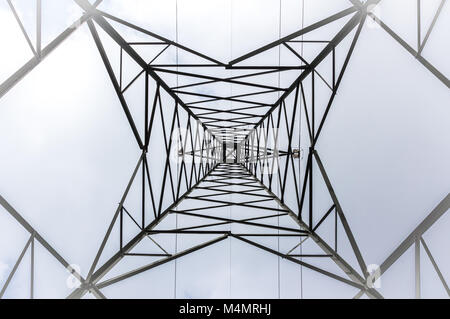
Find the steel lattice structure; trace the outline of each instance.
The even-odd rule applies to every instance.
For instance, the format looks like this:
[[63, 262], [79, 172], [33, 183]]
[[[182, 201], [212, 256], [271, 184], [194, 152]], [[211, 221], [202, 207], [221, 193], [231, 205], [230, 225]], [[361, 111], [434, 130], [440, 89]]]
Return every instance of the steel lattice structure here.
[[[416, 248], [416, 296], [420, 298], [420, 244], [424, 248], [450, 297], [449, 288], [422, 235], [450, 209], [450, 194], [446, 196], [403, 242], [389, 255], [376, 274], [370, 273], [338, 197], [316, 146], [366, 20], [371, 18], [410, 53], [444, 85], [449, 88], [449, 79], [420, 54], [423, 50], [446, 1], [442, 0], [424, 39], [420, 34], [420, 0], [418, 2], [418, 48], [410, 46], [371, 11], [381, 0], [352, 1], [347, 8], [227, 63], [221, 62], [96, 8], [102, 1], [73, 0], [86, 12], [75, 25], [54, 39], [47, 47], [41, 48], [39, 35], [36, 47], [30, 41], [24, 28], [22, 30], [34, 54], [33, 58], [0, 86], [0, 98], [4, 95], [81, 24], [86, 22], [141, 153], [87, 276], [83, 277], [0, 195], [0, 203], [31, 235], [0, 293], [2, 298], [27, 249], [34, 251], [34, 242], [38, 241], [66, 268], [70, 270], [82, 284], [67, 297], [80, 298], [89, 292], [100, 298], [106, 298], [101, 289], [229, 238], [237, 240], [361, 290], [355, 297], [384, 298], [372, 285], [413, 243]], [[157, 235], [197, 236], [206, 239], [201, 243], [179, 251], [171, 251], [158, 244]], [[143, 126], [138, 125], [130, 109], [127, 94], [138, 81], [144, 82]], [[120, 261], [130, 256], [156, 257], [152, 263], [111, 278], [104, 278]], [[303, 36], [337, 21], [345, 21], [342, 28], [328, 40], [303, 40]], [[296, 237], [300, 242], [288, 252], [276, 250], [258, 241], [261, 237], [281, 238]], [[329, 209], [322, 212], [313, 206], [314, 183], [324, 183], [331, 201]], [[344, 232], [358, 265], [357, 270], [340, 254], [337, 242], [338, 224]], [[307, 129], [308, 143], [305, 147], [307, 162], [303, 177], [298, 175], [298, 158], [304, 155], [297, 142], [300, 125]], [[258, 212], [256, 216], [244, 218], [226, 218], [215, 213], [217, 209], [231, 206]], [[329, 88], [329, 98], [324, 112], [317, 112], [315, 90], [316, 81], [322, 81]], [[104, 44], [105, 35], [120, 49], [120, 72], [115, 72]], [[133, 184], [139, 184], [141, 191], [141, 210], [137, 212], [127, 208], [127, 197]], [[295, 62], [284, 65], [264, 61], [264, 53], [285, 50]], [[120, 230], [119, 247], [106, 261], [100, 261], [106, 245], [114, 239], [112, 232], [115, 227]], [[313, 265], [314, 258], [328, 258], [345, 273], [345, 277]], [[192, 219], [190, 226], [169, 228], [163, 222], [167, 216], [181, 216]], [[295, 254], [293, 250], [308, 239], [314, 242], [319, 254]], [[134, 63], [141, 70], [127, 83], [122, 75], [126, 59]], [[332, 241], [325, 239], [318, 232], [323, 223], [332, 218], [335, 226]], [[212, 85], [231, 84], [240, 93], [219, 95], [208, 90]], [[308, 61], [298, 48], [306, 42], [321, 49]], [[157, 245], [156, 250], [143, 253], [133, 251], [137, 244], [149, 239]], [[285, 75], [290, 80], [287, 85], [266, 83], [264, 75]], [[183, 61], [159, 61], [168, 50], [184, 53]], [[127, 41], [124, 30], [137, 33], [148, 38], [146, 42]], [[331, 62], [330, 79], [320, 73], [316, 68], [326, 61]], [[161, 161], [163, 169], [161, 178], [151, 173], [153, 161]], [[232, 230], [229, 225], [244, 225], [248, 230], [244, 232]], [[343, 64], [336, 63], [336, 51], [344, 54]], [[132, 236], [125, 236], [127, 222], [133, 225]], [[140, 48], [151, 48], [154, 53], [148, 58]], [[12, 2], [7, 0], [18, 22], [22, 26]], [[228, 195], [240, 195], [240, 201], [229, 200]], [[30, 298], [34, 295], [32, 266]], [[221, 107], [224, 101], [233, 103], [233, 108]], [[343, 48], [342, 42], [349, 37], [349, 48]], [[297, 121], [302, 114], [305, 118], [303, 124]], [[315, 171], [322, 180], [313, 179]]]

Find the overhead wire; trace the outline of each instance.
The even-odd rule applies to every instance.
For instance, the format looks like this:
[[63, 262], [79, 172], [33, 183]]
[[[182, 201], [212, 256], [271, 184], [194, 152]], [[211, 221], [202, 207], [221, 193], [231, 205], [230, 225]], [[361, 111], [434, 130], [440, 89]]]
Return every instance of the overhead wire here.
[[[300, 99], [299, 116], [299, 154], [300, 156], [301, 148], [301, 119], [302, 109], [301, 107], [302, 99]], [[300, 265], [300, 298], [303, 299], [303, 267], [304, 266]], [[301, 26], [302, 30], [304, 28], [305, 6], [305, 2], [306, 1], [302, 0], [301, 17]], [[301, 186], [300, 182], [301, 174], [301, 157], [299, 157], [299, 166], [298, 173], [299, 183]], [[304, 52], [304, 43], [305, 42], [301, 42], [301, 56], [303, 56]], [[299, 247], [300, 251], [300, 255], [302, 255], [303, 251], [303, 247], [301, 241]], [[301, 36], [302, 41], [304, 40], [304, 35]], [[302, 261], [302, 257], [300, 257], [300, 261]], [[303, 65], [303, 61], [302, 60], [301, 65]]]
[[[277, 259], [277, 263], [278, 275], [277, 280], [278, 278], [278, 299], [282, 298], [281, 297], [281, 272], [280, 265], [281, 259], [278, 255]], [[279, 0], [279, 18], [278, 33], [279, 39], [281, 39], [282, 13], [282, 0]], [[278, 65], [280, 68], [281, 64], [281, 45], [279, 45], [278, 48]], [[278, 72], [278, 88], [280, 88], [281, 84], [281, 72]], [[277, 249], [279, 253], [280, 251], [280, 236], [277, 236]], [[280, 218], [278, 215], [277, 220], [277, 224], [279, 228], [280, 226]], [[278, 190], [280, 193], [280, 188], [281, 186], [278, 182]], [[278, 139], [277, 137], [274, 143], [278, 143]], [[278, 90], [278, 98], [280, 97], [280, 93]], [[280, 230], [278, 229], [277, 231], [279, 235], [280, 234]], [[278, 158], [277, 158], [273, 160], [276, 160], [278, 164]], [[288, 165], [288, 161], [286, 161], [286, 165]], [[278, 133], [275, 135], [278, 137]], [[274, 145], [275, 148], [278, 145]], [[278, 203], [278, 208], [280, 208], [279, 205]], [[282, 107], [280, 104], [280, 108]], [[277, 130], [280, 128], [276, 128]], [[280, 115], [278, 116], [281, 116], [281, 112]]]
[[[230, 62], [233, 58], [233, 0], [230, 0]], [[232, 276], [231, 272], [232, 266], [232, 246], [231, 237], [228, 239], [229, 243], [229, 298], [231, 298]], [[230, 83], [230, 96], [233, 96], [233, 85], [234, 84]], [[229, 218], [231, 221], [232, 217], [232, 206], [230, 206], [229, 209]], [[230, 110], [234, 109], [233, 108], [233, 101], [230, 101]], [[230, 223], [229, 226], [229, 230], [231, 233], [232, 227], [232, 223]], [[233, 72], [230, 68], [230, 78], [233, 74]], [[230, 194], [229, 196], [231, 197], [234, 195]]]
[[[178, 45], [179, 38], [178, 37], [178, 0], [175, 0], [175, 41]], [[177, 259], [175, 259], [174, 262], [174, 299], [178, 298], [177, 297]], [[177, 72], [176, 77], [176, 83], [177, 87], [179, 86], [178, 65], [178, 47], [177, 45], [175, 50], [176, 63], [177, 67], [176, 68]], [[175, 254], [177, 253], [178, 239], [178, 235], [179, 234], [175, 233]], [[178, 229], [178, 214], [175, 214], [175, 229]], [[180, 166], [178, 160], [177, 163], [177, 171], [179, 174]], [[176, 110], [173, 111], [176, 112]]]

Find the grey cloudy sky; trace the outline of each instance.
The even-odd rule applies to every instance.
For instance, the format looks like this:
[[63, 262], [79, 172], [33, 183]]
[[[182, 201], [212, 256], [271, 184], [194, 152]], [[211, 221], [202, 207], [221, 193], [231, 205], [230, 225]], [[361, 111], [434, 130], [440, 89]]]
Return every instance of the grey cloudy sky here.
[[[85, 24], [0, 100], [0, 192], [69, 262], [80, 266], [82, 274], [86, 275], [140, 153], [88, 29]], [[446, 87], [382, 30], [366, 22], [317, 147], [367, 263], [380, 264], [388, 255], [448, 193], [450, 188], [450, 92]], [[180, 43], [225, 62], [287, 34], [349, 6], [348, 0], [304, 0], [304, 21], [302, 21], [302, 0], [281, 0], [281, 30], [279, 30], [279, 0], [212, 1], [202, 0], [178, 0], [178, 39]], [[177, 263], [176, 297], [208, 298], [231, 297], [277, 298], [278, 294], [278, 258], [232, 239], [228, 239], [214, 246], [180, 259]], [[100, 8], [170, 39], [175, 39], [175, 1], [104, 1]], [[282, 259], [280, 265], [280, 293], [283, 298], [313, 297], [350, 298], [358, 291]], [[103, 290], [107, 297], [131, 297], [170, 298], [174, 297], [174, 266], [172, 262]], [[0, 51], [0, 83], [33, 56], [6, 2], [0, 4], [0, 36], [8, 45]], [[67, 274], [38, 244], [36, 255], [36, 297], [65, 297], [70, 291], [66, 284]], [[0, 208], [0, 286], [4, 282], [29, 235]], [[414, 47], [416, 41], [415, 26], [415, 1], [409, 0], [381, 1], [378, 15]], [[414, 258], [411, 249], [383, 276], [380, 291], [387, 297], [414, 297]], [[447, 3], [422, 54], [445, 75], [450, 74], [450, 44], [448, 38], [450, 7]], [[44, 45], [80, 15], [82, 11], [70, 1], [43, 0], [43, 37]], [[450, 257], [448, 253], [450, 218], [447, 214], [423, 236], [427, 242], [445, 278], [450, 281]], [[423, 253], [423, 297], [446, 297], [445, 292]], [[26, 297], [28, 292], [28, 263], [22, 263], [5, 297]], [[32, 1], [13, 0], [31, 35], [34, 27]], [[121, 264], [109, 276], [146, 264], [148, 260], [129, 260]], [[428, 25], [439, 1], [433, 0], [424, 5], [424, 28]], [[329, 205], [323, 188], [318, 183], [315, 204], [320, 207]], [[318, 103], [324, 107], [328, 97], [325, 88], [319, 88]], [[316, 37], [329, 37], [340, 25], [315, 33]], [[237, 217], [243, 212], [231, 207], [222, 213]], [[335, 265], [319, 260], [316, 264], [337, 272]], [[351, 40], [348, 36], [338, 57], [342, 59]], [[179, 239], [179, 245], [189, 245], [189, 240]], [[292, 243], [282, 242], [281, 249], [287, 249]], [[349, 257], [349, 252], [343, 244], [342, 254]], [[107, 49], [114, 47], [103, 37]], [[265, 244], [276, 247], [274, 239]], [[175, 220], [167, 219], [167, 225], [173, 225]], [[299, 165], [305, 167], [305, 157]], [[165, 244], [174, 245], [171, 238]]]

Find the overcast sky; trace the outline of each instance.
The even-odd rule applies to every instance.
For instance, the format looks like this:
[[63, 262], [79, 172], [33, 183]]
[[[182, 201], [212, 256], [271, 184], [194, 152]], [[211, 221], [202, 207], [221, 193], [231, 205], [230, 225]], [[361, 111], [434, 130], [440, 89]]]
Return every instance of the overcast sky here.
[[[82, 274], [86, 275], [139, 156], [139, 151], [87, 26], [83, 25], [66, 41], [0, 100], [0, 193], [71, 263], [79, 266]], [[381, 264], [390, 253], [448, 193], [450, 188], [450, 124], [450, 90], [384, 31], [366, 21], [317, 147], [367, 264]], [[177, 261], [177, 278], [175, 286], [173, 262], [104, 289], [106, 297], [134, 297], [173, 298], [176, 285], [176, 296], [197, 298], [234, 297], [277, 298], [279, 285], [281, 298], [322, 297], [352, 298], [357, 290], [291, 263], [273, 256], [232, 239], [227, 240]], [[225, 62], [330, 15], [349, 6], [348, 0], [305, 0], [302, 22], [302, 0], [281, 0], [281, 23], [279, 0], [212, 1], [202, 0], [178, 0], [178, 42]], [[104, 0], [100, 8], [175, 41], [176, 1], [130, 1]], [[6, 2], [0, 4], [0, 35], [6, 45], [0, 53], [0, 83], [33, 56]], [[66, 282], [68, 273], [37, 244], [36, 259], [36, 297], [65, 297], [71, 292]], [[4, 283], [29, 236], [4, 210], [0, 208], [0, 286]], [[416, 45], [416, 2], [412, 0], [382, 1], [377, 14], [412, 46]], [[385, 297], [414, 297], [414, 255], [411, 249], [383, 276], [380, 291]], [[72, 1], [43, 0], [43, 47], [83, 13]], [[448, 38], [450, 7], [446, 4], [422, 55], [444, 74], [450, 75], [450, 44]], [[450, 257], [448, 253], [450, 217], [447, 213], [424, 236], [445, 278], [450, 281]], [[447, 297], [445, 292], [423, 251], [423, 297]], [[4, 297], [27, 297], [29, 269], [28, 252]], [[33, 42], [35, 38], [32, 1], [13, 1]], [[119, 264], [108, 277], [150, 262], [138, 257]], [[432, 0], [423, 5], [423, 35], [440, 1]], [[316, 207], [329, 205], [323, 187], [318, 183], [314, 200]], [[323, 109], [329, 95], [324, 88], [319, 88], [318, 103]], [[244, 213], [240, 208], [228, 208], [221, 213], [238, 218]], [[331, 38], [341, 24], [313, 35]], [[318, 261], [313, 263], [340, 273], [332, 263]], [[342, 44], [344, 49], [338, 54], [341, 62], [351, 40], [349, 36]], [[100, 33], [107, 49], [113, 50], [113, 43]], [[133, 190], [129, 201], [138, 203], [137, 190]], [[192, 242], [178, 239], [178, 249]], [[279, 248], [284, 251], [293, 245], [284, 241]], [[118, 50], [110, 52], [113, 63], [118, 55]], [[276, 248], [277, 242], [273, 239], [265, 244]], [[349, 257], [348, 250], [343, 243], [342, 253]], [[167, 239], [164, 243], [171, 247], [174, 239]], [[174, 220], [169, 218], [166, 223], [173, 226]], [[299, 167], [306, 166], [304, 157]], [[354, 258], [349, 263], [356, 268]]]

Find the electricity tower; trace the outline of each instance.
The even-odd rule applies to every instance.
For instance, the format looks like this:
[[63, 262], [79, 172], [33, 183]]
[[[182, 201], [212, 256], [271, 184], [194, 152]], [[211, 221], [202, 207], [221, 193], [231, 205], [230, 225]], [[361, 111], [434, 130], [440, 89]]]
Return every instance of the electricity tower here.
[[[418, 48], [412, 48], [372, 12], [381, 0], [349, 1], [349, 6], [336, 13], [231, 61], [224, 63], [97, 8], [101, 1], [73, 0], [85, 13], [76, 24], [57, 37], [48, 47], [35, 46], [28, 41], [35, 56], [17, 72], [0, 86], [0, 98], [4, 95], [81, 24], [86, 23], [140, 151], [140, 155], [117, 207], [106, 227], [106, 233], [86, 277], [78, 273], [35, 229], [0, 195], [0, 204], [30, 233], [30, 237], [0, 293], [1, 298], [28, 248], [32, 251], [36, 240], [42, 245], [82, 283], [67, 297], [80, 298], [89, 292], [99, 298], [106, 298], [102, 289], [230, 238], [239, 241], [353, 287], [361, 291], [354, 297], [384, 298], [373, 283], [410, 247], [415, 244], [417, 257], [420, 253], [420, 246], [424, 248], [448, 293], [449, 288], [422, 236], [450, 207], [450, 195], [446, 196], [374, 273], [370, 271], [353, 232], [345, 210], [334, 190], [334, 185], [316, 146], [320, 139], [364, 25], [368, 19], [372, 19], [410, 53], [444, 85], [449, 87], [449, 79], [423, 57], [421, 53], [446, 2], [442, 1], [423, 40], [419, 34]], [[154, 257], [153, 262], [112, 277], [106, 276], [118, 263], [130, 257], [137, 258]], [[318, 183], [327, 191], [326, 210], [314, 205], [314, 191]], [[172, 235], [178, 241], [194, 242], [181, 249], [168, 249], [159, 239]], [[294, 244], [287, 251], [265, 244], [264, 238], [290, 239]], [[112, 41], [120, 54], [120, 64], [118, 70], [112, 62], [110, 46], [105, 46], [105, 39]], [[326, 106], [318, 106], [316, 87], [324, 86], [328, 93]], [[140, 187], [139, 206], [129, 204], [128, 195], [132, 187]], [[332, 272], [316, 265], [314, 260], [329, 259], [337, 269]], [[297, 253], [297, 249], [306, 242], [314, 243], [315, 254]], [[420, 298], [420, 260], [416, 257], [416, 296]], [[311, 40], [317, 30], [331, 30], [329, 39]], [[222, 215], [221, 210], [236, 206], [242, 214], [232, 217]], [[130, 91], [143, 97], [143, 103], [131, 106]], [[352, 263], [340, 253], [342, 247], [350, 251], [356, 263]], [[105, 246], [116, 243], [115, 251], [105, 259]], [[343, 229], [345, 240], [338, 243], [338, 229]], [[127, 80], [123, 75], [137, 69], [135, 76]], [[139, 122], [132, 110], [137, 108], [143, 117]], [[21, 24], [12, 2], [8, 1], [17, 20]], [[142, 249], [143, 243], [152, 243], [152, 248]], [[303, 52], [306, 45], [313, 48], [309, 54]], [[169, 219], [176, 221], [175, 226], [165, 221]], [[33, 272], [30, 296], [33, 297]], [[303, 168], [300, 163], [303, 158], [307, 161]]]

